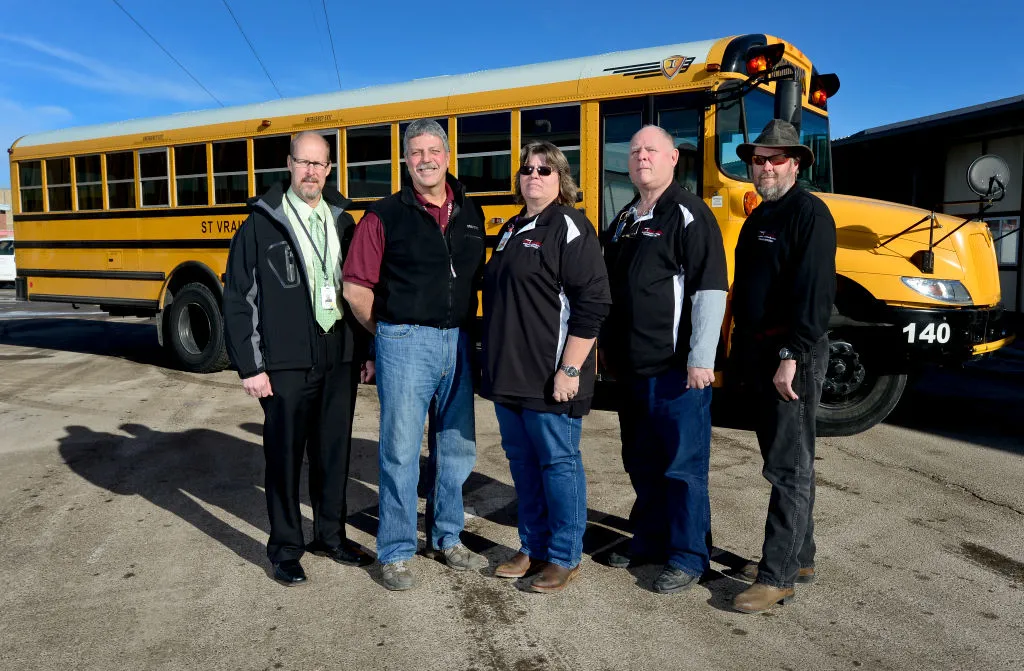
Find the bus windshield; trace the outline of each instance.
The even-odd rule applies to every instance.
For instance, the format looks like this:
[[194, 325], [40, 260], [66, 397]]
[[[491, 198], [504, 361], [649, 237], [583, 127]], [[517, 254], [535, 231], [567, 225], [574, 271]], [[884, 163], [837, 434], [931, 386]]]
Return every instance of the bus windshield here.
[[[753, 141], [774, 115], [774, 103], [772, 95], [760, 90], [755, 90], [740, 99], [720, 104], [717, 113], [717, 152], [721, 171], [734, 178], [746, 181], [751, 181], [747, 165], [740, 160], [735, 151], [741, 143]], [[814, 151], [815, 161], [811, 168], [802, 167], [797, 182], [808, 190], [832, 192], [832, 180], [828, 122], [827, 118], [804, 108], [802, 112], [801, 141]]]

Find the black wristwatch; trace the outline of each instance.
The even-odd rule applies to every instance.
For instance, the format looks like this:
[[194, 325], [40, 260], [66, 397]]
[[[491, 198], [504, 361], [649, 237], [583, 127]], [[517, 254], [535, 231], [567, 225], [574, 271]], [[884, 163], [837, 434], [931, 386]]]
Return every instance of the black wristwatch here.
[[569, 378], [575, 378], [580, 375], [580, 371], [577, 367], [568, 365], [561, 365], [559, 369]]
[[779, 356], [780, 360], [793, 360], [797, 359], [796, 353], [786, 347], [782, 347], [779, 351]]

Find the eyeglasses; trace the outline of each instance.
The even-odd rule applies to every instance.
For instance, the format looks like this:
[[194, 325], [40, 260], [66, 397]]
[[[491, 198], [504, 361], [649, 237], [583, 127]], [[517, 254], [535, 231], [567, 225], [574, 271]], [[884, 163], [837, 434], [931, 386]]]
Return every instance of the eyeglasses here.
[[770, 162], [774, 166], [780, 166], [786, 163], [791, 157], [785, 153], [781, 153], [770, 156], [752, 155], [751, 161], [754, 165], [763, 166], [766, 162]]
[[318, 170], [326, 170], [331, 167], [331, 162], [319, 162], [296, 158], [295, 156], [291, 156], [293, 163], [300, 168], [304, 168], [311, 167]]
[[555, 170], [549, 166], [544, 166], [522, 165], [518, 171], [520, 175], [527, 176], [531, 175], [535, 169], [539, 176], [550, 176]]

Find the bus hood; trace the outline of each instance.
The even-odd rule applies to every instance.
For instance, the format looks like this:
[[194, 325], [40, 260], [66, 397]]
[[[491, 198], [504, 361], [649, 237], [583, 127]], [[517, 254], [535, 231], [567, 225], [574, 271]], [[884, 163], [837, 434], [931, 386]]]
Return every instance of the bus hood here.
[[[1000, 285], [994, 245], [987, 223], [976, 221], [968, 223], [933, 248], [935, 255], [935, 273], [926, 275], [912, 260], [915, 254], [928, 250], [929, 239], [928, 210], [910, 206], [855, 196], [825, 193], [816, 193], [831, 211], [837, 227], [837, 269], [852, 260], [855, 266], [873, 266], [876, 273], [960, 280], [969, 291], [975, 305], [994, 305], [1000, 301]], [[956, 215], [937, 214], [933, 237], [936, 242], [947, 236], [965, 221]], [[894, 239], [890, 239], [916, 223], [920, 222], [912, 231]], [[861, 256], [864, 252], [871, 254], [869, 258]]]

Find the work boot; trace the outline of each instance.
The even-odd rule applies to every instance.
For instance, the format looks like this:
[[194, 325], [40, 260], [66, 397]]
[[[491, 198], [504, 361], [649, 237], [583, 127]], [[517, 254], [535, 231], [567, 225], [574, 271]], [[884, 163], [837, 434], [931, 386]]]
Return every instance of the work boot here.
[[562, 591], [570, 581], [576, 577], [582, 568], [579, 564], [575, 567], [571, 569], [565, 568], [548, 562], [530, 584], [531, 591], [542, 593], [550, 593]]
[[383, 565], [382, 576], [383, 585], [389, 590], [394, 591], [402, 591], [412, 589], [415, 585], [415, 577], [405, 560]]
[[[744, 565], [734, 576], [741, 580], [750, 583], [756, 582], [759, 569], [759, 563], [751, 561]], [[813, 583], [816, 579], [815, 567], [803, 567], [799, 569], [798, 574], [795, 580], [796, 583], [806, 584]]]
[[734, 609], [742, 613], [757, 614], [767, 611], [780, 602], [785, 605], [795, 598], [795, 590], [791, 587], [785, 588], [775, 587], [755, 582], [753, 585], [735, 597], [733, 604]]
[[509, 560], [499, 565], [495, 571], [495, 576], [501, 578], [521, 578], [529, 574], [537, 572], [545, 563], [541, 560], [533, 559], [520, 551]]
[[699, 577], [689, 574], [682, 570], [671, 566], [666, 565], [660, 574], [653, 583], [653, 590], [658, 593], [663, 594], [669, 594], [678, 592], [689, 588], [698, 581]]
[[464, 544], [460, 543], [441, 551], [445, 562], [449, 567], [459, 571], [480, 569], [486, 567], [489, 563], [486, 558], [469, 550]]

